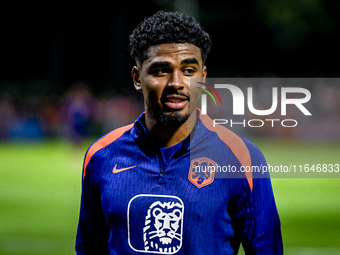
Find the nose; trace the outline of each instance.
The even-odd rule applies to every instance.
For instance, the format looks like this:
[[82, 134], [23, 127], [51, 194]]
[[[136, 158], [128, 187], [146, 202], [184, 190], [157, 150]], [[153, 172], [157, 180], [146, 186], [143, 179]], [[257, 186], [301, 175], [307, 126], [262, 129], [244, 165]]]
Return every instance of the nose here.
[[170, 230], [170, 221], [167, 217], [164, 221], [163, 226], [163, 230]]
[[181, 89], [184, 87], [185, 81], [183, 75], [179, 72], [181, 71], [174, 70], [171, 74], [170, 78], [167, 85], [176, 89], [176, 90]]

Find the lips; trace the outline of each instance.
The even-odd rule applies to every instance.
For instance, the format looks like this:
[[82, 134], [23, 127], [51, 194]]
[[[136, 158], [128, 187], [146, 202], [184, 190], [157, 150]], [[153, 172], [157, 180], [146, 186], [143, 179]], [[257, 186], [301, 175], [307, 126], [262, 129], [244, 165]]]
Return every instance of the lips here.
[[168, 95], [164, 97], [163, 96], [163, 101], [165, 105], [169, 108], [176, 110], [180, 110], [181, 109], [187, 104], [188, 100], [188, 96], [180, 95]]

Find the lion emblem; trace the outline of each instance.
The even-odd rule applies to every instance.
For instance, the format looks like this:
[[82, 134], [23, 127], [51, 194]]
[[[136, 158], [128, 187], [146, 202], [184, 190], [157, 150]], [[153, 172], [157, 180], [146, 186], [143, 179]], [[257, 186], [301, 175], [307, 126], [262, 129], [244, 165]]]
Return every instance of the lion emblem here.
[[145, 226], [143, 230], [143, 234], [144, 246], [145, 251], [157, 251], [163, 253], [172, 254], [176, 252], [181, 248], [182, 234], [183, 206], [177, 202], [165, 202], [155, 201], [149, 208], [146, 215], [145, 220]]
[[198, 178], [197, 184], [198, 183], [199, 184], [202, 184], [204, 180], [208, 179], [210, 177], [210, 173], [208, 172], [200, 172], [196, 171], [192, 176], [193, 179]]
[[197, 188], [201, 188], [210, 184], [214, 181], [215, 175], [215, 171], [217, 164], [216, 162], [209, 158], [203, 157], [199, 157], [201, 158], [192, 159], [190, 165], [188, 176], [189, 181], [194, 184]]

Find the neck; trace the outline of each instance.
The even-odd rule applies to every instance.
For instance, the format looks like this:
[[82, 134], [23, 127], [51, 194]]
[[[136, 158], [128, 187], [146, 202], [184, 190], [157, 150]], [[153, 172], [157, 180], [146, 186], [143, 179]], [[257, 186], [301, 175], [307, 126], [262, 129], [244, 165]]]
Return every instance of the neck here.
[[174, 127], [172, 126], [165, 126], [161, 124], [153, 118], [149, 112], [145, 112], [145, 122], [147, 130], [149, 131], [152, 137], [157, 143], [161, 148], [166, 148], [175, 145], [183, 140], [189, 136], [197, 120], [196, 111], [193, 111], [187, 120], [182, 125]]

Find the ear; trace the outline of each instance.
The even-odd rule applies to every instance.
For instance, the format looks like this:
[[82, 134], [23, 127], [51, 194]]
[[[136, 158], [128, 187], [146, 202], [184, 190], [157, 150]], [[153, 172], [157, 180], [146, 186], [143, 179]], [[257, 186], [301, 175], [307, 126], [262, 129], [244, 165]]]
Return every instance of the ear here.
[[202, 72], [202, 78], [204, 84], [205, 82], [205, 81], [207, 74], [207, 68], [208, 67], [204, 66]]
[[131, 72], [134, 84], [135, 89], [139, 92], [142, 92], [142, 89], [140, 79], [140, 74], [137, 66], [135, 66], [132, 68], [132, 72]]

